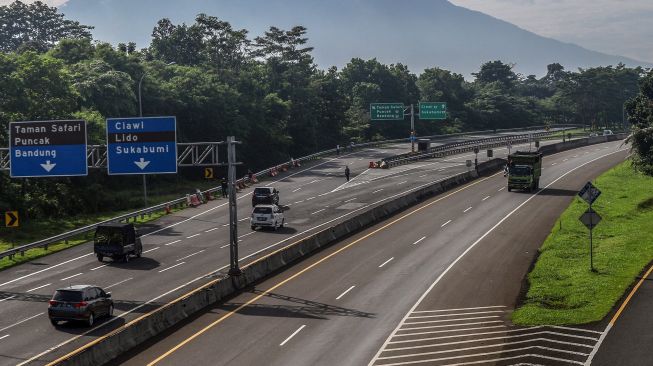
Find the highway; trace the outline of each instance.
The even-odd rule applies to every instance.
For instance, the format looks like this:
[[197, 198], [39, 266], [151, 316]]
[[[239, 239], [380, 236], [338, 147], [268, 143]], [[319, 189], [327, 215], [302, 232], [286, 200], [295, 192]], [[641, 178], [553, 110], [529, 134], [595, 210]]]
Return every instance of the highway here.
[[[625, 159], [627, 155], [620, 141], [590, 146], [545, 157], [540, 191], [534, 194], [505, 191], [506, 179], [500, 174], [480, 179], [450, 192], [445, 193], [335, 245], [215, 307], [118, 360], [114, 364], [139, 365], [151, 364], [168, 365], [389, 365], [426, 364], [430, 365], [492, 363], [500, 364], [535, 363], [554, 365], [583, 364], [601, 333], [593, 329], [574, 327], [519, 328], [510, 323], [509, 317], [522, 288], [522, 282], [540, 245], [559, 216], [585, 182]], [[400, 178], [392, 178], [389, 184], [374, 187], [392, 187]]]
[[[147, 225], [143, 231], [144, 257], [127, 263], [99, 263], [92, 254], [92, 245], [85, 244], [0, 272], [0, 365], [13, 365], [31, 362], [42, 364], [144, 313], [209, 280], [207, 276], [226, 270], [228, 263], [228, 215], [226, 200], [218, 200], [194, 209], [184, 210]], [[249, 227], [251, 188], [239, 193], [239, 234], [241, 261], [246, 263], [282, 245], [302, 238], [332, 222], [345, 218], [367, 207], [380, 203], [392, 196], [468, 169], [463, 163], [474, 155], [464, 155], [385, 170], [367, 170], [369, 161], [409, 151], [409, 144], [397, 144], [382, 148], [372, 148], [351, 153], [343, 152], [340, 157], [326, 158], [265, 181], [260, 185], [273, 185], [279, 189], [288, 227], [276, 232], [252, 231]], [[73, 324], [52, 328], [47, 319], [47, 302], [55, 289], [71, 284], [92, 284], [100, 286], [113, 293], [117, 317], [90, 329]], [[344, 165], [349, 165], [352, 172], [352, 181], [346, 184], [343, 175]], [[506, 156], [506, 149], [495, 149], [496, 156]]]

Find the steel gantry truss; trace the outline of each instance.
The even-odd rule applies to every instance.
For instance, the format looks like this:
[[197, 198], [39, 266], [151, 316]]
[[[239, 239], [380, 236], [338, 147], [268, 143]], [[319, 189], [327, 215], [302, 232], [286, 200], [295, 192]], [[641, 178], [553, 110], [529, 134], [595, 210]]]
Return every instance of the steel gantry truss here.
[[[219, 145], [226, 145], [226, 142], [205, 142], [183, 143], [177, 143], [178, 150], [177, 163], [178, 167], [199, 166], [211, 166], [226, 165], [226, 162], [220, 162], [219, 158], [218, 149]], [[107, 168], [107, 150], [106, 145], [88, 145], [86, 154], [89, 168]], [[0, 148], [0, 170], [10, 170], [10, 159], [9, 148]]]

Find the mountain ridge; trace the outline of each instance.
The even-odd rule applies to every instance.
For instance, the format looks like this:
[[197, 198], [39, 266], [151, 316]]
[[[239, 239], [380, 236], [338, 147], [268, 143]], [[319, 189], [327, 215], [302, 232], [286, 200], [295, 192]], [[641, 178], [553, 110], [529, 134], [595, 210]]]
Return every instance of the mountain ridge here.
[[439, 67], [461, 74], [469, 79], [485, 61], [498, 60], [515, 65], [515, 71], [524, 75], [534, 74], [540, 76], [546, 73], [546, 64], [559, 62], [569, 70], [599, 66], [615, 65], [621, 62], [629, 66], [653, 67], [651, 63], [590, 50], [577, 45], [541, 36], [510, 23], [483, 13], [455, 5], [445, 0], [406, 0], [399, 2], [392, 0], [332, 0], [328, 2], [313, 0], [279, 0], [274, 2], [255, 0], [237, 4], [224, 0], [197, 0], [183, 5], [173, 0], [110, 0], [94, 3], [83, 0], [70, 0], [61, 10], [66, 15], [83, 23], [96, 26], [94, 33], [97, 38], [111, 43], [137, 41], [139, 48], [149, 44], [149, 36], [157, 20], [167, 16], [176, 24], [193, 23], [195, 14], [203, 12], [229, 22], [236, 28], [249, 29], [251, 39], [263, 33], [270, 25], [287, 29], [295, 25], [306, 26], [310, 45], [315, 47], [313, 54], [317, 64], [322, 68], [333, 66], [342, 67], [354, 57], [375, 58], [384, 63], [403, 63], [416, 73], [421, 73], [425, 67]]

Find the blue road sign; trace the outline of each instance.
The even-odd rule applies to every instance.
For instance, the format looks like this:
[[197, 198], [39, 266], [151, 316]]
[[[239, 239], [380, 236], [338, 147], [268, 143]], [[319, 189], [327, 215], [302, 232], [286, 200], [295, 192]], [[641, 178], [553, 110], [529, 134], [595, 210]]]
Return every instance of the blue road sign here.
[[107, 162], [109, 175], [142, 174], [161, 174], [177, 172], [176, 125], [176, 117], [137, 117], [133, 118], [113, 118], [107, 119]]
[[11, 178], [32, 177], [83, 176], [88, 174], [87, 157], [86, 122], [81, 120], [61, 120], [59, 121], [40, 121], [10, 122], [9, 128], [10, 146], [10, 174]]

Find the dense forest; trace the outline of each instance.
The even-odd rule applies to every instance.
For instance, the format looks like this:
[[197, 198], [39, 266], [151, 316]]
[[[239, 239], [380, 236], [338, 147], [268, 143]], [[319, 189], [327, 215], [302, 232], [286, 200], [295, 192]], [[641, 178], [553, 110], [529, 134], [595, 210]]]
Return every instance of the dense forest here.
[[[402, 102], [407, 105], [422, 101], [447, 102], [449, 117], [446, 121], [416, 121], [416, 130], [419, 135], [561, 123], [575, 123], [590, 126], [621, 126], [626, 101], [638, 95], [640, 82], [647, 70], [619, 65], [566, 71], [559, 63], [550, 63], [543, 77], [515, 74], [512, 65], [499, 61], [479, 62], [479, 69], [470, 82], [461, 75], [434, 66], [416, 74], [401, 64], [384, 65], [375, 59], [366, 60], [355, 58], [342, 68], [319, 69], [314, 62], [304, 26], [296, 26], [288, 30], [271, 27], [263, 34], [252, 38], [246, 29], [234, 29], [226, 20], [200, 13], [193, 24], [175, 24], [168, 19], [161, 19], [153, 28], [150, 46], [140, 49], [133, 43], [112, 45], [92, 38], [91, 27], [67, 19], [57, 9], [38, 2], [29, 5], [18, 2], [0, 7], [0, 108], [0, 148], [8, 145], [7, 129], [9, 121], [68, 119], [84, 119], [88, 122], [89, 144], [104, 144], [105, 118], [138, 116], [138, 84], [142, 79], [142, 107], [144, 116], [177, 116], [178, 142], [220, 141], [233, 134], [244, 143], [239, 148], [239, 158], [252, 168], [263, 168], [280, 161], [351, 142], [407, 137], [410, 124], [397, 121], [369, 121], [370, 102]], [[113, 177], [107, 180], [105, 171], [93, 171], [85, 178], [27, 179], [11, 180], [6, 172], [0, 173], [0, 207], [24, 210], [34, 217], [88, 211], [119, 204], [109, 196], [110, 191], [129, 178]]]

